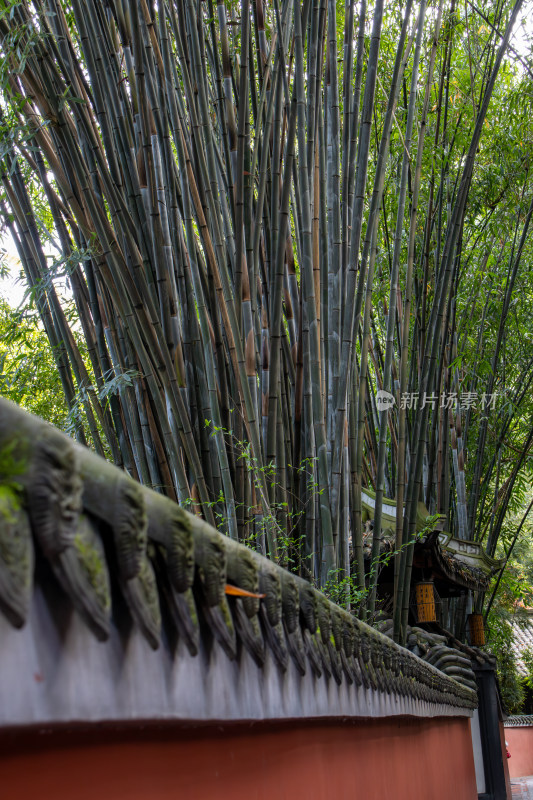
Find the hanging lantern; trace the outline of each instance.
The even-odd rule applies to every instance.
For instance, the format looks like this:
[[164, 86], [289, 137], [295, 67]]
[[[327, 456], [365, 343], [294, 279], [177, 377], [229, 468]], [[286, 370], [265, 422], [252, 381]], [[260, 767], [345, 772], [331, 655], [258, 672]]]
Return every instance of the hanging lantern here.
[[415, 585], [415, 592], [418, 622], [437, 622], [434, 584], [431, 580], [425, 582], [420, 582]]
[[480, 647], [485, 645], [485, 637], [484, 622], [482, 614], [476, 613], [471, 613], [468, 618], [471, 645]]

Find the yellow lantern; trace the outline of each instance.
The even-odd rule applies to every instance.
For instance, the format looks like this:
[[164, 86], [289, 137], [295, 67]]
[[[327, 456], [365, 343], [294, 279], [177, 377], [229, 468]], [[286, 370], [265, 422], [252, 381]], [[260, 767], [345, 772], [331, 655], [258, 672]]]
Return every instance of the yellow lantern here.
[[437, 621], [434, 587], [433, 581], [427, 581], [425, 582], [420, 582], [415, 585], [415, 594], [416, 598], [418, 622], [433, 622]]
[[468, 616], [471, 645], [479, 647], [485, 645], [485, 638], [484, 623], [482, 614], [473, 613]]

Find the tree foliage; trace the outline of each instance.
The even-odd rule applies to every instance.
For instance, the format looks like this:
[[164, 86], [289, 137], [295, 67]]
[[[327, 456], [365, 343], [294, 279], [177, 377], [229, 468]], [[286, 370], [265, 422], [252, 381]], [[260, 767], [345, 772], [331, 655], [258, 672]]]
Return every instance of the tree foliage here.
[[0, 394], [25, 408], [29, 411], [48, 420], [61, 429], [67, 428], [67, 410], [57, 370], [50, 349], [48, 338], [34, 317], [29, 312], [12, 309], [6, 301], [0, 299]]

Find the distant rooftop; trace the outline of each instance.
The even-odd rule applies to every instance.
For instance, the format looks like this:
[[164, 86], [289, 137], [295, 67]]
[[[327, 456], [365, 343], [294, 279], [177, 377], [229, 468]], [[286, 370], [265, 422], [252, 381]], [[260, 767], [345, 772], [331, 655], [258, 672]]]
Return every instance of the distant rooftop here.
[[523, 657], [524, 651], [529, 650], [533, 653], [533, 608], [524, 610], [525, 619], [513, 623], [513, 631], [514, 637], [513, 650], [516, 658], [517, 670], [521, 677], [526, 677], [529, 675], [529, 671], [524, 662]]

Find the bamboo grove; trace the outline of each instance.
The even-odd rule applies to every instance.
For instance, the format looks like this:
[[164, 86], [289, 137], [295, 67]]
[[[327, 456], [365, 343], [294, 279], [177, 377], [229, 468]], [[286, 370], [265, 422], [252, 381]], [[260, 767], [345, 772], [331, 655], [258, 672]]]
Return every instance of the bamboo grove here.
[[[527, 63], [509, 45], [522, 3], [456, 4], [454, 0], [398, 4], [326, 0], [243, 0], [239, 3], [208, 0], [3, 0], [0, 11], [2, 224], [14, 240], [57, 365], [77, 436], [144, 483], [188, 505], [231, 537], [244, 541], [323, 586], [360, 589], [359, 614], [375, 612], [383, 496], [397, 499], [397, 514], [394, 611], [397, 637], [406, 623], [418, 501], [446, 517], [447, 528], [462, 538], [480, 540], [494, 553], [510, 499], [528, 464], [533, 435], [518, 411], [527, 406], [533, 361], [524, 348], [509, 367], [509, 323], [527, 252], [533, 194], [525, 151], [511, 155], [504, 193], [484, 205], [478, 170], [495, 95], [501, 101], [512, 82], [532, 79]], [[506, 381], [508, 405], [494, 415], [439, 398], [467, 391], [489, 397]], [[374, 488], [376, 499], [371, 558], [363, 556], [361, 487]], [[54, 286], [59, 272], [68, 274], [76, 314], [70, 313]], [[382, 409], [378, 392], [392, 393], [396, 402]]]

